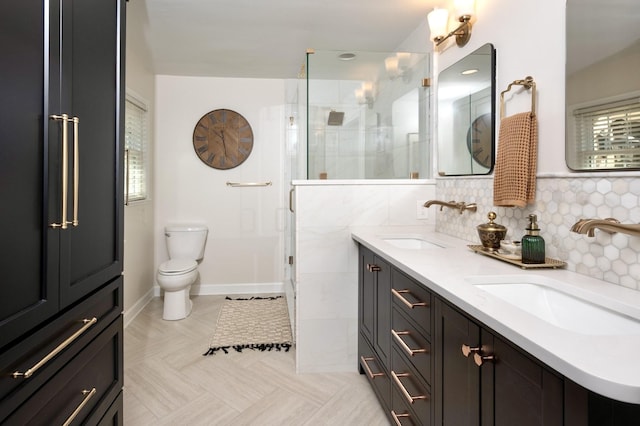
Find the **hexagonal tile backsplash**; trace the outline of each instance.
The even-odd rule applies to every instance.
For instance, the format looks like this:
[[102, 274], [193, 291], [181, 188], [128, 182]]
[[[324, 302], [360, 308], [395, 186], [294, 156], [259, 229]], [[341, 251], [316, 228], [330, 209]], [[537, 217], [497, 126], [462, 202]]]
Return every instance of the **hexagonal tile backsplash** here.
[[436, 183], [437, 199], [445, 201], [451, 200], [478, 203], [477, 213], [466, 212], [461, 215], [452, 209], [437, 210], [436, 221], [438, 231], [476, 243], [479, 242], [476, 230], [476, 225], [488, 222], [487, 213], [494, 210], [498, 216], [496, 222], [508, 227], [507, 238], [517, 240], [525, 233], [529, 214], [537, 214], [542, 236], [546, 243], [546, 256], [566, 261], [570, 270], [640, 291], [640, 238], [621, 233], [611, 234], [597, 230], [594, 238], [570, 232], [571, 226], [581, 218], [615, 218], [624, 223], [640, 223], [640, 177], [616, 177], [590, 174], [583, 177], [553, 177], [537, 176], [536, 203], [523, 208], [493, 207], [493, 177], [454, 178], [438, 179]]

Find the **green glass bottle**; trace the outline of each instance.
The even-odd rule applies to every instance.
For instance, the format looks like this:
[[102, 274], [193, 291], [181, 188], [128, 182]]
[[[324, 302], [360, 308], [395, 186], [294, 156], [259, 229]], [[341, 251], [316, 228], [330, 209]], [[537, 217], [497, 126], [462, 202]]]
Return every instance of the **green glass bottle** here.
[[523, 236], [521, 241], [522, 251], [522, 263], [527, 264], [540, 264], [545, 262], [545, 242], [542, 236], [539, 235], [540, 230], [537, 223], [537, 217], [534, 213], [529, 216], [529, 225], [526, 229], [527, 234]]

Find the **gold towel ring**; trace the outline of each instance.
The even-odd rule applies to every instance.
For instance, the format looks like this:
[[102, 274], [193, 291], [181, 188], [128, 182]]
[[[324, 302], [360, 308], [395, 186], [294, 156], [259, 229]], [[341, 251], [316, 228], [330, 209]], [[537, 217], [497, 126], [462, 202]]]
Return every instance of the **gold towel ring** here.
[[532, 76], [528, 76], [522, 80], [515, 80], [510, 84], [508, 85], [507, 89], [501, 92], [500, 97], [500, 118], [503, 119], [505, 114], [504, 109], [504, 93], [505, 93], [511, 90], [512, 86], [516, 85], [520, 85], [527, 89], [532, 89], [531, 95], [532, 99], [531, 108], [531, 112], [532, 116], [535, 116], [536, 94], [536, 84]]

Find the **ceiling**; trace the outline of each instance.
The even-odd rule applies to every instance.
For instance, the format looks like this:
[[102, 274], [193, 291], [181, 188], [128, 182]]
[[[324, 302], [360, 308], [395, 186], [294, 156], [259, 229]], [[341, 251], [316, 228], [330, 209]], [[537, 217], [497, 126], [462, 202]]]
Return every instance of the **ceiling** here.
[[[304, 61], [306, 49], [342, 51], [387, 52], [396, 50], [424, 20], [428, 12], [442, 1], [434, 0], [129, 0], [143, 3], [147, 21], [143, 36], [150, 48], [155, 74], [257, 78], [296, 78]], [[425, 50], [428, 41], [425, 33]]]

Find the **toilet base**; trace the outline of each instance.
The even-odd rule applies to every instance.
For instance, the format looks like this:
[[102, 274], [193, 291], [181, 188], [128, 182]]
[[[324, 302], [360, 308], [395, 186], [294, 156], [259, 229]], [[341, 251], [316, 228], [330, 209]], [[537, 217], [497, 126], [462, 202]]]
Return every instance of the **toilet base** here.
[[175, 291], [164, 291], [164, 297], [163, 320], [180, 320], [185, 318], [191, 314], [193, 304], [189, 296], [190, 285], [186, 289]]

